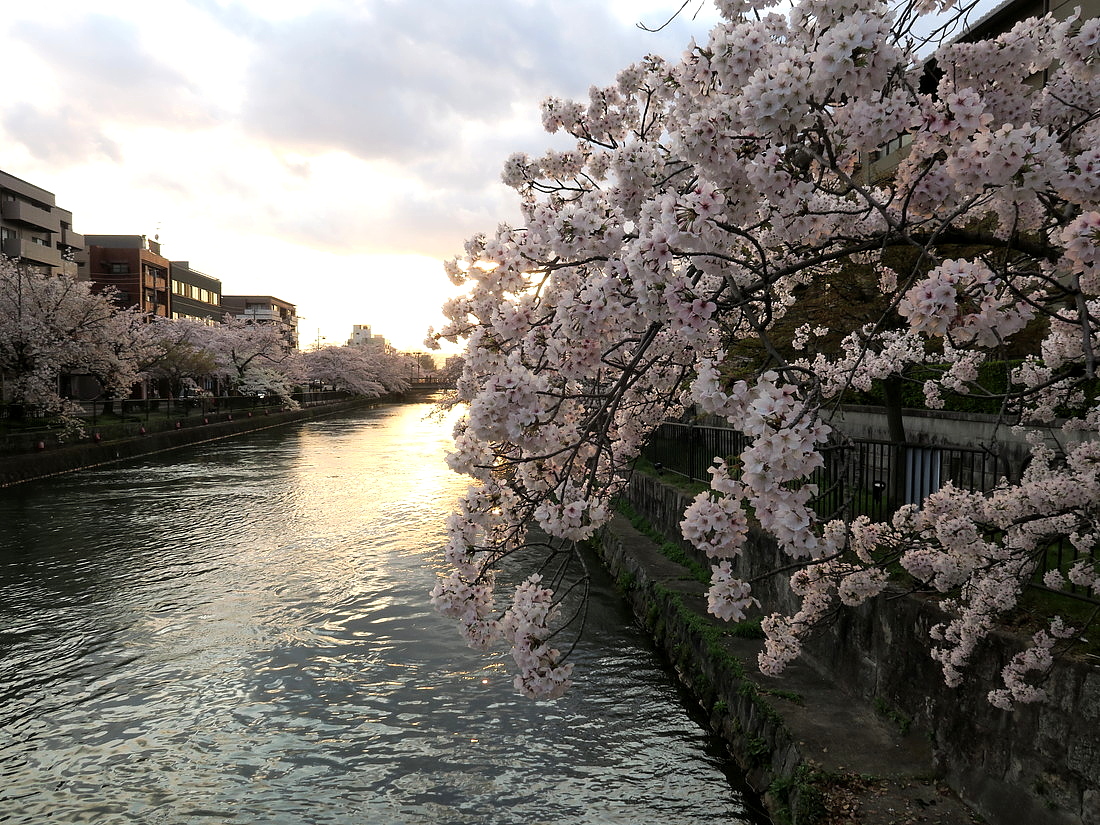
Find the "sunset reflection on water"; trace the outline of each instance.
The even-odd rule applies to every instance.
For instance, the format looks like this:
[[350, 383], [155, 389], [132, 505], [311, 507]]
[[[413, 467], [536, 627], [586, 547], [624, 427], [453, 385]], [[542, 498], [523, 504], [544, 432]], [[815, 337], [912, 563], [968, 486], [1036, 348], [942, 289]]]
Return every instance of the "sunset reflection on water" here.
[[445, 518], [467, 483], [442, 462], [452, 425], [425, 417], [428, 405], [394, 405], [244, 436], [142, 461], [8, 489], [0, 497], [0, 799], [0, 810], [13, 822], [66, 821], [183, 823], [237, 819], [269, 823], [446, 823], [736, 822], [744, 810], [717, 747], [684, 710], [676, 687], [605, 581], [598, 590], [599, 620], [576, 655], [581, 681], [569, 695], [552, 703], [533, 703], [513, 693], [508, 658], [464, 649], [453, 623], [433, 613], [427, 595], [439, 566]]

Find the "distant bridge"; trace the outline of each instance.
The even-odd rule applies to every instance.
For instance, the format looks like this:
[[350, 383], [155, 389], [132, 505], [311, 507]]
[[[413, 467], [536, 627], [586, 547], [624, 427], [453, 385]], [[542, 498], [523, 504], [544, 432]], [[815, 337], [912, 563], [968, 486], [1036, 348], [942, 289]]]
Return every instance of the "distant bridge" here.
[[456, 384], [452, 381], [429, 379], [419, 379], [411, 382], [408, 392], [427, 393], [454, 390]]

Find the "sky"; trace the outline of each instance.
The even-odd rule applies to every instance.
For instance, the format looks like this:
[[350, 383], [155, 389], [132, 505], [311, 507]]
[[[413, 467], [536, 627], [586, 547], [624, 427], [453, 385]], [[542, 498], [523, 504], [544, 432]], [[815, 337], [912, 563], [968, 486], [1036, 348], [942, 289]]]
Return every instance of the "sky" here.
[[0, 169], [54, 193], [57, 205], [72, 212], [77, 233], [159, 236], [164, 255], [221, 280], [225, 294], [269, 294], [298, 305], [301, 346], [345, 344], [354, 324], [366, 324], [400, 350], [421, 351], [427, 327], [443, 324], [439, 307], [453, 292], [441, 262], [461, 252], [465, 238], [519, 218], [516, 195], [498, 181], [504, 161], [513, 151], [540, 153], [562, 141], [541, 131], [540, 102], [548, 96], [584, 99], [590, 86], [611, 84], [619, 70], [649, 52], [677, 59], [693, 35], [703, 42], [716, 14], [707, 0], [696, 0], [668, 27], [655, 35], [635, 25], [658, 26], [681, 4], [676, 0], [99, 0], [44, 0], [8, 5], [0, 19], [0, 45], [6, 82], [0, 100]]

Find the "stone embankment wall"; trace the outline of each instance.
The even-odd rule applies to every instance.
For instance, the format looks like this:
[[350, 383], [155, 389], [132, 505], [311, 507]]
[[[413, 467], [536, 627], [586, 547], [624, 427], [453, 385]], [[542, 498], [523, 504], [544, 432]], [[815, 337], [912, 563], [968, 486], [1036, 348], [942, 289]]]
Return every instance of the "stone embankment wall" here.
[[618, 515], [601, 539], [598, 550], [644, 628], [651, 633], [701, 707], [711, 727], [725, 739], [751, 787], [759, 791], [776, 822], [813, 825], [824, 811], [795, 738], [772, 706], [770, 696], [760, 693], [746, 677], [735, 641], [711, 632], [705, 614], [705, 585], [682, 576], [683, 568], [659, 555], [653, 542], [633, 529]]
[[[1000, 684], [1000, 672], [1011, 656], [1023, 647], [1023, 639], [1000, 633], [981, 646], [968, 672], [984, 689], [968, 686], [952, 689], [945, 686], [940, 668], [928, 655], [929, 628], [944, 619], [933, 596], [890, 593], [859, 609], [848, 609], [806, 646], [804, 658], [817, 674], [863, 704], [921, 734], [930, 746], [934, 769], [966, 803], [992, 823], [1044, 825], [1098, 825], [1100, 815], [1100, 663], [1074, 659], [1058, 661], [1046, 685], [1051, 701], [1004, 712], [987, 703], [984, 691]], [[636, 475], [626, 496], [632, 506], [652, 527], [691, 553], [696, 552], [679, 538], [678, 524], [689, 501], [684, 494], [652, 477]], [[750, 708], [738, 724], [725, 724], [735, 748], [760, 751], [764, 739], [773, 750], [769, 763], [775, 776], [783, 777], [783, 761], [790, 761], [791, 743]], [[779, 561], [779, 550], [765, 536], [753, 535], [738, 573], [746, 579], [761, 576]], [[754, 594], [763, 602], [763, 613], [797, 611], [796, 598], [780, 575], [754, 584]], [[706, 651], [696, 650], [688, 658], [706, 660]], [[708, 674], [698, 695], [706, 702]], [[699, 666], [679, 664], [682, 672]], [[769, 682], [756, 673], [755, 682]]]
[[372, 405], [388, 399], [359, 400], [282, 411], [258, 412], [250, 416], [247, 412], [234, 413], [232, 419], [209, 417], [209, 423], [203, 424], [200, 418], [186, 419], [180, 429], [171, 429], [133, 437], [101, 442], [85, 439], [71, 445], [51, 446], [33, 453], [0, 455], [0, 487], [115, 462], [195, 444], [218, 440], [240, 434], [274, 427], [297, 421], [329, 416], [355, 408]]

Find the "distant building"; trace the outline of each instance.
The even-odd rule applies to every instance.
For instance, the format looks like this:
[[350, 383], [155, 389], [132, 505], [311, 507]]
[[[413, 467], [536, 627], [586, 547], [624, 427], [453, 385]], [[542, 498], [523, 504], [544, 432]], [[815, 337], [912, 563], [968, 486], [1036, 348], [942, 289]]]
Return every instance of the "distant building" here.
[[370, 347], [381, 351], [385, 350], [387, 346], [385, 338], [380, 335], [372, 335], [371, 328], [369, 325], [357, 325], [353, 326], [352, 334], [347, 343], [348, 346], [359, 346]]
[[222, 281], [191, 268], [188, 261], [171, 261], [170, 268], [171, 294], [169, 301], [170, 317], [174, 319], [185, 319], [209, 323], [221, 322], [226, 311], [222, 304]]
[[0, 253], [10, 258], [19, 259], [26, 264], [56, 274], [77, 275], [77, 266], [74, 259], [75, 254], [84, 248], [85, 238], [72, 230], [72, 213], [56, 206], [54, 194], [4, 172], [0, 171]]
[[86, 251], [77, 258], [80, 264], [80, 277], [91, 281], [97, 290], [114, 287], [118, 290], [118, 303], [124, 307], [137, 306], [140, 311], [163, 317], [169, 317], [169, 260], [161, 255], [160, 243], [143, 235], [86, 235]]
[[263, 296], [223, 295], [221, 300], [224, 311], [236, 317], [260, 323], [277, 324], [282, 326], [288, 342], [292, 348], [298, 348], [298, 322], [295, 305], [271, 296]]

